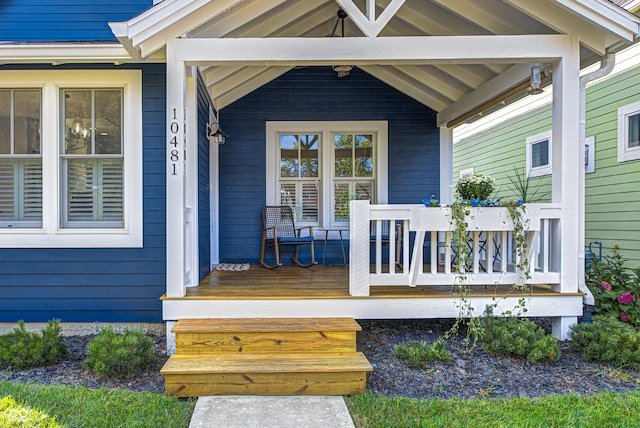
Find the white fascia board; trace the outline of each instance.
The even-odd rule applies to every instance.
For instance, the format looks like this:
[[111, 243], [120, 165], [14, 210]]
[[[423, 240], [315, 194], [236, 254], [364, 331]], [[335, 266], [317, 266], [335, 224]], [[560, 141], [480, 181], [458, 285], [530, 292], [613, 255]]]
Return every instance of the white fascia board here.
[[452, 104], [437, 114], [437, 126], [444, 126], [450, 121], [470, 111], [509, 89], [521, 83], [530, 76], [531, 64], [516, 64], [502, 74], [497, 76], [485, 84], [476, 89], [463, 98]]
[[66, 63], [113, 63], [117, 64], [121, 63], [134, 61], [134, 59], [122, 45], [116, 43], [112, 44], [93, 44], [89, 43], [83, 44], [56, 44], [0, 44], [0, 63], [48, 63], [56, 65]]
[[[166, 0], [159, 3], [148, 10], [126, 22], [122, 23], [110, 23], [113, 32], [121, 41], [124, 31], [119, 28], [123, 24], [127, 26], [126, 36], [130, 41], [131, 46], [140, 50], [143, 58], [162, 48], [168, 39], [178, 37], [196, 28], [204, 23], [229, 10], [246, 0]], [[116, 32], [120, 32], [120, 38]]]
[[188, 65], [272, 65], [285, 66], [349, 64], [353, 65], [449, 64], [470, 64], [531, 62], [535, 61], [550, 62], [564, 55], [570, 35], [522, 35], [494, 36], [483, 35], [479, 36], [446, 36], [327, 38], [279, 38], [263, 39], [259, 38], [237, 39], [176, 39], [176, 60], [183, 61]]
[[640, 18], [607, 1], [601, 0], [555, 0], [560, 4], [577, 14], [591, 21], [619, 37], [632, 42], [636, 36], [640, 33]]
[[558, 7], [550, 0], [542, 1], [520, 0], [505, 0], [510, 4], [522, 12], [541, 22], [560, 33], [569, 34], [579, 33], [581, 38], [580, 42], [593, 51], [601, 55], [606, 54], [606, 42], [608, 33], [602, 28], [594, 25], [589, 21], [562, 7]]

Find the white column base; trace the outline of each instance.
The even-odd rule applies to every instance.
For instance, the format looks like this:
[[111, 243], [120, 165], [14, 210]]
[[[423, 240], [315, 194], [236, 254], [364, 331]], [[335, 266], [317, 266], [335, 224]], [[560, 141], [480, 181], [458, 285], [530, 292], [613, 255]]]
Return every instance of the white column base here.
[[573, 316], [566, 317], [552, 317], [552, 335], [558, 339], [564, 341], [569, 339], [569, 334], [571, 326], [577, 324], [577, 317]]

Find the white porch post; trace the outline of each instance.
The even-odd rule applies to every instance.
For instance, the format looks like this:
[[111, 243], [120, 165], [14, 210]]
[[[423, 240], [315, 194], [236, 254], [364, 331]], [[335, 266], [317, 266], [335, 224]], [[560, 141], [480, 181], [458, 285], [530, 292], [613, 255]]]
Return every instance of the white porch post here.
[[370, 261], [370, 223], [369, 200], [363, 200], [361, 201], [355, 200], [350, 201], [350, 234], [349, 257], [349, 279], [350, 295], [355, 296], [366, 296], [370, 295], [369, 271]]
[[[578, 216], [579, 212], [579, 188], [580, 168], [584, 168], [580, 151], [579, 132], [579, 36], [573, 35], [568, 42], [565, 55], [553, 66], [552, 145], [552, 201], [561, 204], [560, 235], [560, 282], [557, 292], [578, 292], [579, 232]], [[553, 335], [563, 340], [567, 338], [569, 327], [577, 321], [577, 317], [558, 317], [553, 320]]]
[[171, 297], [181, 297], [185, 295], [185, 156], [185, 122], [184, 118], [185, 104], [185, 90], [186, 74], [184, 62], [175, 60], [175, 40], [168, 40], [166, 48], [167, 109], [166, 154], [167, 163], [166, 178], [166, 273], [167, 279], [166, 296]]
[[440, 126], [440, 199], [440, 203], [444, 205], [452, 203], [453, 183], [453, 129], [445, 126]]

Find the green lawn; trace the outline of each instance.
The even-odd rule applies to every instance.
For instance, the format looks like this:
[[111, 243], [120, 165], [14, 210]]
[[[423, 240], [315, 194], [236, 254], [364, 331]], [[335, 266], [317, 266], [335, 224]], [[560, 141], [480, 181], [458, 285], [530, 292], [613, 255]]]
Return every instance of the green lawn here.
[[347, 404], [357, 427], [391, 427], [395, 428], [408, 427], [489, 427], [493, 428], [510, 427], [640, 427], [640, 391], [618, 394], [605, 393], [589, 396], [565, 395], [534, 398], [486, 399], [458, 400], [420, 400], [404, 398], [390, 398], [367, 393], [346, 397]]
[[87, 388], [0, 382], [0, 398], [8, 396], [9, 400], [0, 401], [0, 425], [4, 427], [122, 427], [156, 427], [171, 428], [188, 427], [195, 402], [195, 400], [181, 400], [155, 393], [137, 393], [121, 390], [109, 390], [105, 389], [91, 390]]

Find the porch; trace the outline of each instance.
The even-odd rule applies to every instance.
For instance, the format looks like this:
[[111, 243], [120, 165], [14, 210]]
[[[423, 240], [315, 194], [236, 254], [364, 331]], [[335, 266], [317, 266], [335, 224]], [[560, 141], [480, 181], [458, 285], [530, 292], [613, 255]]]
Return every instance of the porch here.
[[[420, 205], [370, 205], [368, 201], [351, 201], [349, 265], [341, 266], [318, 265], [306, 268], [284, 265], [272, 271], [253, 264], [247, 271], [214, 271], [195, 287], [188, 287], [182, 296], [166, 296], [162, 297], [164, 318], [168, 321], [189, 318], [249, 318], [344, 317], [366, 319], [437, 318], [455, 318], [460, 316], [460, 297], [455, 286], [457, 279], [454, 262], [457, 250], [468, 252], [468, 271], [464, 276], [471, 292], [466, 297], [473, 308], [473, 315], [481, 315], [487, 305], [496, 305], [495, 313], [512, 310], [522, 298], [526, 299], [528, 317], [554, 317], [554, 334], [560, 337], [566, 334], [569, 322], [582, 314], [582, 296], [575, 283], [563, 284], [560, 268], [561, 254], [559, 232], [561, 209], [557, 204], [530, 204], [524, 209], [526, 226], [526, 252], [519, 254], [514, 248], [514, 224], [505, 208], [474, 208], [466, 220], [469, 243], [462, 249], [456, 249], [451, 240], [451, 233], [455, 229], [449, 208], [426, 208]], [[382, 222], [400, 226], [399, 233], [386, 237], [370, 235], [373, 224], [378, 231]], [[524, 272], [517, 266], [528, 266], [528, 272]]]

